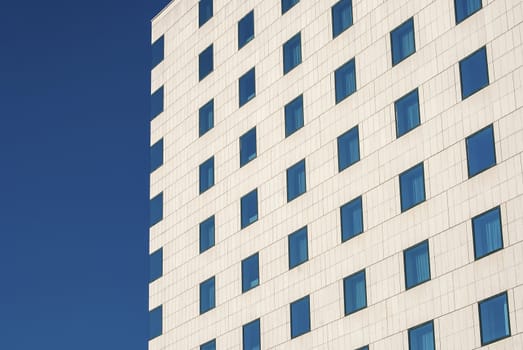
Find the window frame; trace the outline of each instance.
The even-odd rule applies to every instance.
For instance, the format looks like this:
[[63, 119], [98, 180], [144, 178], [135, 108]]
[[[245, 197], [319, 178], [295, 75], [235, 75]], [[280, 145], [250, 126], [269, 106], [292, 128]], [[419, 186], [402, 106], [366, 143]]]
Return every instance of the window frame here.
[[[357, 73], [356, 69], [355, 56], [337, 68], [334, 72], [334, 76], [335, 90], [334, 88], [335, 96], [335, 103], [336, 105], [340, 103], [352, 95], [357, 91]], [[345, 95], [341, 96], [338, 92], [338, 79], [342, 79], [338, 77], [341, 76], [342, 72], [345, 72], [345, 69], [351, 69], [354, 77], [354, 88], [352, 91], [348, 91]]]
[[[340, 0], [334, 4], [331, 8], [332, 39], [334, 39], [350, 28], [354, 23], [354, 16], [353, 11], [352, 0]], [[335, 31], [335, 14], [336, 8], [341, 7], [344, 9], [342, 6], [346, 2], [350, 3], [349, 4], [350, 18], [350, 23], [347, 27], [341, 28], [342, 29], [336, 32]]]
[[[310, 299], [310, 295], [307, 295], [290, 303], [290, 324], [291, 340], [305, 334], [311, 332], [311, 324]], [[303, 330], [296, 330], [297, 334], [293, 331], [294, 318], [299, 315], [293, 315], [295, 312], [300, 314], [300, 310], [294, 310], [294, 307], [298, 308], [302, 306], [302, 303], [305, 303], [308, 313], [307, 327]]]
[[[416, 53], [417, 50], [416, 45], [416, 39], [415, 30], [414, 15], [400, 24], [392, 30], [391, 29], [390, 35], [391, 55], [392, 67], [394, 67]], [[395, 58], [394, 51], [394, 33], [403, 29], [404, 26], [409, 26], [407, 25], [412, 24], [413, 46], [413, 51], [404, 56], [400, 58]]]
[[[338, 173], [342, 173], [341, 172], [357, 163], [361, 160], [360, 146], [359, 133], [359, 127], [360, 126], [356, 125], [339, 136], [337, 138], [337, 147], [338, 169]], [[342, 166], [341, 161], [342, 159], [340, 155], [342, 154], [341, 150], [345, 149], [341, 147], [340, 142], [344, 142], [343, 141], [345, 137], [349, 138], [346, 141], [349, 146], [352, 140], [350, 138], [355, 132], [357, 144], [357, 159], [353, 161], [348, 161], [350, 162]], [[350, 147], [346, 147], [348, 148], [348, 152], [350, 155]]]
[[[240, 219], [241, 229], [243, 229], [253, 224], [259, 220], [259, 216], [258, 195], [258, 189], [256, 188], [252, 190], [240, 198]], [[244, 200], [247, 200], [248, 195], [249, 196], [251, 195], [255, 196], [256, 202], [255, 200], [256, 208], [256, 218], [252, 221], [250, 221], [244, 225], [244, 211], [243, 206]]]
[[[495, 142], [495, 137], [493, 124], [489, 124], [481, 129], [466, 137], [465, 140], [466, 151], [467, 165], [467, 170], [468, 180], [480, 174], [497, 165], [497, 160]], [[469, 141], [476, 136], [477, 137], [483, 132], [488, 131], [486, 130], [490, 129], [492, 137], [492, 145], [493, 163], [482, 169], [478, 171], [477, 170], [473, 173], [471, 173], [469, 157], [469, 154], [472, 154], [472, 151], [469, 152]]]
[[[291, 9], [301, 1], [299, 0], [281, 0], [281, 5], [282, 15], [289, 11]], [[287, 3], [288, 1], [288, 5]]]
[[458, 9], [457, 2], [462, 0], [454, 0], [454, 5], [455, 21], [456, 25], [457, 25], [464, 21], [478, 12], [483, 8], [482, 0], [479, 0], [480, 4], [480, 7], [475, 10], [472, 12], [471, 12], [462, 18], [460, 20], [458, 17]]
[[[204, 314], [216, 308], [216, 285], [215, 276], [213, 276], [200, 283], [199, 288], [200, 291], [199, 296], [199, 305], [200, 315]], [[209, 299], [212, 299], [212, 302], [209, 302], [209, 307], [205, 308], [202, 302], [206, 288], [211, 288], [207, 290], [208, 296], [206, 293], [204, 297], [209, 297]], [[212, 284], [212, 287], [209, 286]]]
[[[473, 243], [474, 257], [475, 261], [479, 260], [497, 252], [504, 249], [505, 246], [503, 236], [503, 224], [501, 212], [501, 208], [499, 205], [495, 207], [485, 211], [471, 218], [472, 233]], [[484, 254], [480, 256], [478, 255], [476, 247], [476, 235], [475, 220], [477, 220], [484, 216], [494, 212], [497, 212], [499, 220], [499, 233], [501, 246]]]
[[151, 102], [150, 121], [154, 120], [157, 117], [164, 112], [165, 108], [165, 100], [164, 85], [162, 85], [151, 94]]
[[200, 82], [210, 75], [214, 70], [214, 56], [213, 43], [206, 47], [203, 51], [201, 51], [198, 57], [198, 63], [199, 61], [198, 70], [198, 74]]
[[[260, 278], [259, 257], [259, 253], [257, 252], [253, 254], [246, 258], [241, 261], [241, 266], [242, 294], [243, 294], [259, 286], [260, 284]], [[246, 265], [251, 259], [255, 259], [256, 263], [256, 274], [257, 276], [255, 285], [246, 286], [246, 282], [250, 282], [245, 279], [247, 274], [248, 276], [249, 274]]]
[[[240, 108], [256, 97], [256, 78], [255, 67], [253, 67], [250, 69], [242, 75], [240, 76], [238, 85], [239, 89], [239, 108]], [[242, 101], [242, 81], [243, 83], [244, 91], [246, 87], [245, 85], [249, 82], [252, 73], [253, 86], [253, 90], [252, 94], [251, 94], [246, 97], [244, 96], [246, 99]]]
[[[213, 18], [214, 14], [213, 4], [213, 0], [199, 0], [198, 3], [198, 18], [199, 28], [200, 28], [212, 18]], [[210, 16], [208, 17], [202, 17], [202, 10], [204, 10], [206, 5], [210, 8]]]
[[157, 66], [164, 60], [165, 56], [165, 45], [164, 34], [161, 35], [161, 36], [154, 41], [151, 45], [151, 57], [152, 55], [151, 64], [151, 70], [152, 70]]
[[[482, 347], [502, 340], [511, 337], [512, 333], [510, 321], [510, 309], [508, 295], [507, 291], [502, 292], [484, 299], [478, 302], [478, 315], [479, 319], [480, 337], [481, 345]], [[505, 297], [506, 305], [506, 320], [508, 327], [508, 334], [498, 338], [493, 339], [489, 341], [484, 341], [483, 329], [482, 324], [483, 320], [482, 316], [481, 305], [494, 299], [496, 299], [503, 296]]]
[[[214, 128], [214, 98], [213, 98], [207, 102], [199, 108], [198, 113], [198, 125], [199, 137], [201, 137], [207, 133]], [[207, 122], [208, 126], [201, 122], [208, 118]], [[210, 114], [210, 119], [209, 117]]]
[[[148, 339], [149, 341], [163, 335], [163, 305], [160, 305], [150, 310], [149, 311], [149, 332]], [[153, 332], [152, 325], [153, 321], [153, 317], [159, 317], [159, 331], [157, 332]]]
[[[215, 175], [214, 156], [212, 156], [199, 165], [199, 193], [200, 195], [204, 193], [210, 189], [215, 186]], [[202, 180], [207, 180], [208, 183], [202, 182]], [[211, 173], [209, 175], [209, 168]], [[207, 173], [208, 176], [204, 175]]]
[[251, 321], [247, 323], [242, 326], [242, 350], [249, 350], [253, 348], [249, 349], [245, 347], [246, 339], [246, 331], [248, 327], [256, 327], [256, 332], [258, 349], [261, 349], [261, 324], [260, 317], [256, 319]]
[[[304, 158], [286, 169], [286, 181], [287, 203], [288, 203], [303, 195], [307, 192], [306, 162]], [[301, 168], [303, 168], [303, 189], [299, 185], [299, 179], [301, 172]], [[290, 190], [291, 187], [295, 187], [299, 190], [297, 192], [291, 195]], [[298, 171], [295, 174], [294, 171]]]
[[[149, 254], [149, 284], [157, 280], [162, 277], [163, 277], [163, 247], [160, 247], [160, 248], [153, 252], [154, 253]], [[154, 266], [159, 266], [158, 271], [153, 273], [153, 269], [154, 271], [158, 270]]]
[[[430, 249], [429, 240], [427, 239], [420, 242], [403, 250], [403, 258], [404, 276], [405, 290], [409, 290], [432, 280], [432, 274], [430, 260]], [[426, 244], [427, 261], [428, 269], [428, 278], [420, 282], [414, 283], [409, 285], [407, 275], [408, 277], [407, 268], [408, 264], [407, 263], [407, 255], [409, 251], [412, 251], [417, 248]]]
[[[359, 196], [351, 200], [340, 206], [340, 214], [341, 236], [341, 242], [343, 243], [348, 241], [360, 235], [365, 231], [365, 227], [363, 215], [363, 204], [362, 195]], [[360, 216], [361, 222], [361, 230], [351, 235], [346, 238], [343, 237], [345, 237], [343, 227], [344, 229], [344, 221], [343, 208], [354, 204], [356, 203], [359, 202], [359, 210], [361, 214]]]
[[164, 164], [164, 142], [163, 144], [164, 139], [162, 138], [156, 142], [152, 145], [150, 147], [150, 173], [152, 173], [159, 168]]
[[[239, 50], [245, 46], [255, 38], [255, 28], [254, 13], [254, 9], [252, 9], [252, 10], [242, 17], [238, 23], [238, 50]], [[250, 22], [252, 16], [252, 35], [249, 36], [242, 41], [241, 38], [241, 34], [242, 30], [246, 30], [247, 27], [250, 32]]]
[[[211, 339], [213, 340], [207, 341], [207, 342], [200, 345], [199, 349], [202, 350], [216, 350], [216, 339]], [[212, 347], [212, 348], [210, 347], [211, 345]]]
[[[460, 86], [461, 100], [463, 101], [468, 98], [474, 95], [480, 91], [488, 87], [491, 83], [490, 79], [490, 75], [488, 67], [488, 58], [486, 44], [478, 49], [469, 54], [460, 60], [459, 60], [458, 64], [460, 79]], [[465, 96], [464, 92], [463, 83], [464, 80], [463, 75], [463, 70], [462, 66], [466, 60], [471, 59], [472, 57], [480, 52], [484, 52], [484, 59], [485, 57], [484, 65], [486, 76], [486, 84], [485, 84], [478, 88], [476, 88]]]
[[[309, 257], [308, 248], [308, 230], [307, 226], [304, 226], [288, 235], [288, 254], [289, 270], [291, 270], [305, 263], [309, 260], [308, 255]], [[304, 235], [303, 234], [305, 235], [305, 259], [293, 264], [291, 260], [293, 260], [290, 258], [294, 255], [292, 254], [291, 253], [291, 247], [295, 246], [291, 243], [292, 240], [300, 235]]]
[[[368, 307], [367, 285], [366, 280], [366, 270], [362, 269], [348, 276], [344, 277], [342, 281], [343, 287], [343, 294], [344, 312], [344, 316], [348, 316], [364, 309]], [[364, 305], [360, 306], [355, 309], [347, 311], [348, 308], [347, 303], [347, 299], [348, 285], [350, 281], [361, 276], [362, 274], [365, 288], [365, 298]]]
[[[303, 57], [302, 53], [301, 36], [301, 32], [299, 32], [293, 36], [284, 43], [282, 47], [283, 55], [283, 75], [287, 74], [293, 70], [302, 63]], [[291, 57], [295, 49], [299, 51], [299, 57], [297, 58], [297, 62], [293, 62], [295, 60], [285, 59]], [[289, 62], [289, 65], [286, 64]]]
[[418, 329], [430, 324], [432, 329], [432, 334], [434, 349], [436, 349], [434, 322], [434, 320], [431, 320], [424, 322], [415, 326], [408, 328], [407, 336], [408, 340], [408, 344], [409, 350], [411, 350], [411, 336], [412, 332], [417, 330]]
[[[215, 246], [216, 242], [216, 234], [215, 229], [216, 231], [215, 220], [215, 215], [213, 215], [199, 223], [199, 253], [201, 254]], [[203, 247], [202, 244], [202, 240], [203, 234], [202, 227], [203, 229], [205, 225], [213, 223], [212, 224], [212, 242], [210, 242], [208, 246]], [[208, 240], [211, 241], [211, 239]]]
[[[285, 138], [289, 137], [304, 127], [304, 113], [303, 94], [296, 97], [284, 106], [284, 120]], [[301, 108], [301, 113], [298, 118], [295, 118], [296, 108]], [[299, 124], [295, 129], [287, 126], [292, 124]], [[290, 123], [291, 119], [295, 123]]]
[[[425, 181], [424, 164], [424, 162], [421, 162], [417, 164], [399, 174], [398, 179], [399, 177], [400, 195], [400, 205], [401, 213], [407, 212], [409, 210], [427, 201]], [[403, 184], [402, 177], [409, 173], [410, 171], [414, 171], [417, 167], [421, 167], [421, 171], [423, 182], [423, 199], [407, 207], [403, 203]]]
[[[150, 208], [150, 225], [148, 226], [152, 227], [158, 223], [163, 220], [163, 192], [161, 192], [149, 200], [151, 201], [149, 202]], [[160, 207], [160, 211], [159, 215], [153, 215], [153, 205], [159, 205]]]
[[[411, 91], [405, 94], [399, 98], [394, 102], [395, 122], [396, 136], [397, 139], [409, 133], [417, 128], [421, 125], [421, 111], [419, 99], [419, 88], [416, 88]], [[405, 101], [406, 99], [410, 98], [414, 94], [416, 95], [417, 109], [417, 124], [411, 128], [405, 131], [400, 134], [399, 126], [398, 109], [398, 105]]]
[[[240, 168], [246, 165], [257, 158], [257, 135], [256, 126], [255, 126], [240, 136], [239, 141], [240, 164]], [[253, 137], [254, 141], [254, 153], [249, 156], [245, 157], [242, 157], [243, 151], [247, 148], [244, 146], [243, 148], [242, 145], [243, 145], [242, 140], [248, 140], [248, 137]]]

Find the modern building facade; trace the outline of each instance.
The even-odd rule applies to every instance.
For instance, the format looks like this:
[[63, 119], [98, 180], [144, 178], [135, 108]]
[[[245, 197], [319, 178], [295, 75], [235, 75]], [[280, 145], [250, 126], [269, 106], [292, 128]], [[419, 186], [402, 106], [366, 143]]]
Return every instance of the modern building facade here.
[[523, 1], [509, 0], [174, 0], [152, 20], [151, 124], [150, 331], [149, 349], [244, 349], [410, 349], [523, 349]]

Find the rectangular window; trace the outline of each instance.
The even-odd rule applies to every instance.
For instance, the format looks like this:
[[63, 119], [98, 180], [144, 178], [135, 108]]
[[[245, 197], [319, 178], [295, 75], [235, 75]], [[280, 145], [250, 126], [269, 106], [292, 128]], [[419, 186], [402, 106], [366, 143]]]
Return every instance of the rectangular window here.
[[429, 248], [428, 241], [424, 241], [404, 251], [404, 261], [405, 279], [406, 289], [409, 289], [422, 283], [430, 280], [431, 276], [429, 257]]
[[214, 339], [200, 346], [200, 350], [216, 350], [216, 340]]
[[502, 229], [501, 223], [500, 208], [496, 207], [473, 218], [472, 223], [474, 247], [474, 254], [476, 260], [503, 248]]
[[151, 227], [163, 219], [163, 192], [162, 192], [150, 200], [150, 225]]
[[299, 0], [281, 0], [282, 14], [286, 13], [287, 11], [293, 7], [293, 6], [299, 2]]
[[215, 276], [205, 281], [200, 284], [200, 315], [214, 308], [215, 306]]
[[408, 330], [409, 350], [435, 350], [434, 339], [433, 321], [430, 321], [423, 324], [413, 327]]
[[419, 100], [418, 89], [415, 90], [402, 97], [396, 101], [394, 105], [395, 109], [396, 127], [396, 134], [397, 138], [405, 134], [409, 131], [417, 127], [420, 123]]
[[163, 275], [163, 249], [161, 248], [149, 255], [149, 270], [150, 268], [149, 283], [150, 283], [159, 278]]
[[422, 162], [399, 175], [400, 188], [401, 200], [401, 211], [403, 212], [407, 210], [424, 201], [425, 201], [424, 167]]
[[366, 290], [366, 277], [365, 270], [362, 270], [347, 277], [343, 279], [344, 301], [344, 307], [345, 315], [348, 315], [360, 310], [367, 306]]
[[242, 294], [249, 290], [259, 285], [259, 257], [258, 253], [257, 253], [243, 260], [241, 264], [242, 272]]
[[359, 133], [358, 126], [354, 127], [337, 138], [338, 162], [338, 168], [340, 172], [360, 160], [359, 139]]
[[240, 49], [244, 46], [254, 38], [254, 14], [253, 10], [246, 15], [238, 22], [238, 49]]
[[213, 156], [200, 165], [199, 170], [199, 190], [200, 194], [204, 192], [210, 188], [214, 185], [214, 158]]
[[254, 67], [240, 77], [239, 82], [239, 107], [243, 106], [246, 103], [255, 97], [256, 93], [255, 84], [255, 69]]
[[486, 47], [483, 47], [461, 60], [459, 63], [461, 86], [461, 91], [462, 99], [465, 99], [485, 87], [489, 85], [489, 80]]
[[415, 44], [414, 23], [413, 18], [410, 18], [398, 27], [392, 31], [390, 35], [391, 39], [392, 55], [392, 62], [393, 66], [397, 64], [416, 52]]
[[290, 102], [284, 107], [285, 121], [285, 138], [291, 135], [298, 130], [303, 127], [304, 123], [303, 97], [304, 95], [300, 95]]
[[466, 148], [467, 158], [468, 176], [470, 178], [492, 167], [496, 164], [495, 145], [493, 128], [492, 124], [466, 138]]
[[461, 22], [482, 8], [482, 0], [454, 0], [455, 10], [456, 24]]
[[215, 219], [214, 215], [199, 224], [199, 239], [200, 253], [202, 253], [215, 245]]
[[158, 168], [162, 165], [163, 165], [163, 138], [150, 147], [150, 171], [152, 172]]
[[242, 229], [248, 226], [258, 220], [258, 201], [257, 190], [255, 189], [241, 198], [241, 227]]
[[240, 168], [246, 164], [252, 160], [256, 158], [257, 154], [256, 131], [256, 126], [241, 136], [239, 140], [240, 146]]
[[243, 350], [261, 350], [260, 333], [260, 320], [258, 319], [244, 325], [243, 324], [242, 334]]
[[363, 225], [362, 202], [362, 198], [361, 196], [343, 205], [340, 209], [341, 219], [342, 241], [343, 242], [363, 232]]
[[352, 5], [352, 0], [339, 0], [331, 9], [332, 20], [333, 38], [336, 37], [348, 28], [353, 24]]
[[291, 201], [302, 194], [306, 192], [306, 181], [305, 162], [305, 158], [294, 165], [287, 169], [287, 202]]
[[289, 270], [307, 261], [308, 259], [308, 247], [307, 228], [306, 226], [293, 233], [288, 236], [288, 243], [289, 265]]
[[310, 331], [310, 304], [309, 295], [295, 301], [290, 304], [291, 332], [291, 338], [297, 337]]
[[200, 27], [208, 21], [213, 15], [213, 0], [200, 0], [199, 3], [199, 27]]
[[286, 42], [283, 46], [283, 53], [284, 75], [294, 68], [302, 62], [301, 45], [301, 33], [298, 33]]
[[163, 35], [155, 41], [152, 45], [152, 63], [151, 70], [164, 60], [164, 37]]
[[199, 54], [199, 78], [200, 82], [202, 80], [213, 71], [213, 46], [212, 44], [209, 46], [203, 51]]
[[162, 335], [163, 331], [162, 322], [162, 307], [161, 305], [156, 308], [150, 311], [149, 312], [149, 340], [150, 340], [159, 336]]
[[214, 100], [212, 99], [204, 105], [199, 109], [199, 135], [200, 137], [208, 131], [213, 128], [214, 124]]
[[505, 291], [504, 293], [494, 296], [480, 302], [479, 303], [479, 312], [480, 324], [481, 342], [482, 346], [486, 345], [507, 337], [511, 336], [509, 316], [509, 311], [507, 298], [507, 294]]
[[336, 104], [340, 102], [350, 95], [356, 91], [356, 81], [355, 62], [354, 58], [335, 70], [335, 99]]
[[151, 96], [151, 115], [150, 119], [152, 120], [156, 117], [161, 113], [163, 112], [164, 108], [164, 89], [162, 85], [161, 87], [154, 92]]
[[369, 350], [368, 344], [367, 346], [364, 346], [360, 348], [356, 349], [357, 350]]

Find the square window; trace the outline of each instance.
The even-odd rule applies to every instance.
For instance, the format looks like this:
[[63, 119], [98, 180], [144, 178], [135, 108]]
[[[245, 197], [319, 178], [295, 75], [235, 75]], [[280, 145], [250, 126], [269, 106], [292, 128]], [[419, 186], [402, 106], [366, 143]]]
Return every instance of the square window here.
[[255, 68], [253, 68], [240, 77], [239, 82], [239, 107], [243, 106], [246, 103], [255, 97], [256, 93], [255, 84]]
[[424, 241], [404, 251], [404, 259], [405, 279], [406, 289], [409, 289], [422, 283], [430, 280], [431, 276], [429, 257], [429, 248], [428, 241]]
[[282, 14], [283, 14], [293, 7], [293, 6], [299, 2], [299, 0], [282, 0], [281, 3], [282, 10]]
[[481, 342], [482, 346], [489, 344], [496, 341], [511, 336], [509, 316], [509, 311], [507, 297], [507, 293], [505, 292], [500, 294], [479, 302], [480, 331], [481, 335]]
[[199, 27], [200, 27], [208, 21], [213, 15], [213, 0], [200, 0], [199, 3]]
[[149, 283], [150, 283], [157, 279], [161, 277], [163, 273], [163, 249], [161, 248], [149, 255], [149, 267], [150, 271], [149, 278]]
[[496, 164], [495, 145], [493, 128], [492, 124], [466, 138], [466, 148], [467, 158], [468, 174], [469, 178], [478, 174], [485, 170], [490, 168]]
[[391, 32], [392, 62], [393, 66], [404, 60], [406, 58], [416, 52], [415, 43], [414, 22], [412, 17], [405, 22]]
[[259, 257], [258, 253], [257, 253], [243, 260], [241, 264], [242, 272], [242, 294], [249, 290], [259, 285]]
[[482, 0], [455, 0], [454, 3], [455, 7], [455, 11], [456, 23], [457, 24], [461, 22], [482, 8]]
[[340, 67], [335, 71], [335, 96], [336, 104], [340, 102], [344, 99], [349, 96], [356, 91], [356, 81], [355, 62], [354, 58], [349, 61]]
[[199, 54], [199, 78], [200, 82], [202, 80], [213, 71], [213, 46], [212, 44], [209, 46], [203, 51]]
[[241, 198], [241, 227], [242, 229], [248, 226], [258, 220], [258, 201], [257, 190], [255, 189]]
[[284, 74], [287, 73], [302, 62], [301, 47], [301, 35], [302, 34], [298, 33], [286, 42], [283, 46], [283, 52]]
[[433, 321], [430, 321], [425, 323], [409, 329], [408, 332], [409, 350], [435, 350], [434, 340]]
[[200, 350], [216, 350], [216, 340], [214, 339], [200, 346]]
[[243, 350], [261, 350], [260, 333], [260, 320], [258, 319], [247, 324], [243, 325], [242, 334]]
[[200, 165], [199, 170], [199, 190], [200, 194], [204, 192], [210, 188], [214, 185], [214, 158], [213, 156]]
[[154, 92], [151, 96], [151, 114], [150, 119], [152, 120], [156, 117], [161, 113], [163, 112], [164, 108], [164, 90], [163, 86], [162, 86]]
[[306, 226], [289, 235], [288, 238], [289, 270], [307, 261], [308, 259], [308, 247], [307, 230]]
[[360, 160], [359, 141], [359, 135], [358, 126], [354, 127], [337, 138], [338, 162], [338, 168], [340, 172], [348, 167], [353, 164]]
[[295, 301], [290, 304], [291, 322], [291, 338], [297, 337], [310, 331], [310, 304], [309, 295]]
[[150, 200], [150, 225], [151, 227], [163, 219], [163, 192], [162, 192]]
[[424, 201], [425, 201], [424, 167], [422, 162], [404, 172], [399, 176], [401, 199], [401, 211], [403, 212], [407, 210]]
[[339, 0], [331, 9], [332, 18], [333, 38], [336, 37], [348, 28], [353, 24], [352, 5], [352, 0]]
[[366, 292], [366, 280], [365, 269], [347, 277], [343, 279], [344, 301], [344, 307], [345, 315], [349, 315], [366, 307], [367, 305]]
[[459, 62], [461, 85], [461, 90], [462, 100], [472, 95], [476, 92], [489, 85], [489, 78], [486, 51], [486, 47], [482, 47]]
[[214, 100], [212, 99], [199, 109], [199, 135], [200, 137], [206, 133], [208, 131], [213, 128], [214, 124]]
[[343, 205], [340, 209], [341, 219], [342, 241], [343, 242], [363, 232], [363, 225], [362, 202], [362, 198], [361, 196]]
[[501, 225], [500, 208], [496, 207], [473, 218], [472, 223], [474, 247], [474, 254], [476, 260], [503, 248], [502, 229]]
[[152, 45], [152, 67], [151, 69], [155, 67], [164, 60], [164, 37], [163, 35], [155, 41]]
[[162, 325], [162, 307], [160, 304], [160, 306], [150, 311], [149, 312], [149, 340], [150, 340], [159, 336], [163, 334]]
[[254, 38], [254, 14], [253, 10], [246, 15], [238, 22], [238, 49], [240, 49], [244, 46]]
[[419, 98], [418, 93], [418, 88], [397, 100], [394, 105], [395, 109], [396, 125], [396, 135], [398, 138], [419, 125], [420, 125]]
[[158, 168], [162, 165], [163, 165], [163, 138], [150, 147], [150, 171], [152, 172]]
[[200, 284], [200, 315], [214, 308], [215, 306], [215, 276], [205, 281]]
[[302, 194], [306, 192], [306, 185], [305, 164], [305, 160], [301, 160], [301, 161], [287, 169], [287, 202], [291, 201]]
[[284, 107], [285, 121], [285, 138], [291, 135], [298, 130], [303, 127], [304, 123], [303, 99], [303, 95], [301, 95], [296, 98], [290, 102]]
[[214, 215], [199, 224], [199, 243], [200, 253], [202, 253], [215, 245], [215, 219]]
[[256, 158], [257, 154], [256, 145], [257, 147], [256, 138], [256, 128], [254, 127], [240, 137], [240, 167], [246, 164], [252, 160]]

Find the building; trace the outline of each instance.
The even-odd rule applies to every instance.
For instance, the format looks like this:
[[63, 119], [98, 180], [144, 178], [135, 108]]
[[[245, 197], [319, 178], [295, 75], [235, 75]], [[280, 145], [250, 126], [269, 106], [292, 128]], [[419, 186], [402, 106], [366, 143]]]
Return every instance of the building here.
[[372, 349], [523, 349], [523, 1], [511, 0], [174, 0], [152, 20], [151, 201], [150, 255], [151, 261], [150, 303], [151, 350], [180, 349]]

